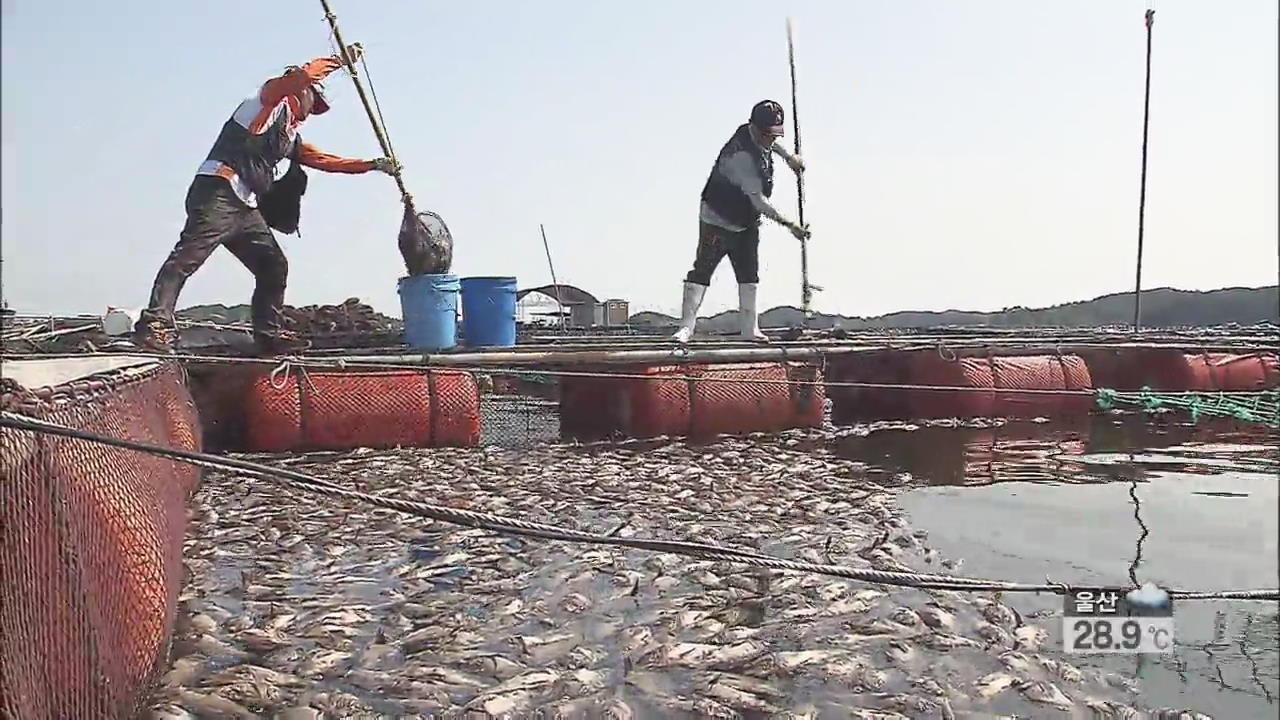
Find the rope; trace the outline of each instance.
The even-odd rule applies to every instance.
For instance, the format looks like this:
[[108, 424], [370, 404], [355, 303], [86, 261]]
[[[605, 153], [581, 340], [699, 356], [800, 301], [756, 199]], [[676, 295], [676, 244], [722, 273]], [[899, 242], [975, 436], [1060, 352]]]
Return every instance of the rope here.
[[[1070, 586], [1060, 583], [1026, 584], [918, 573], [874, 570], [837, 565], [789, 561], [757, 552], [704, 543], [654, 539], [620, 538], [613, 534], [594, 534], [492, 514], [458, 509], [355, 491], [303, 473], [238, 459], [221, 457], [200, 452], [171, 448], [100, 435], [5, 411], [0, 414], [0, 426], [82, 440], [151, 454], [216, 469], [236, 469], [301, 491], [353, 500], [374, 506], [458, 525], [508, 534], [571, 542], [599, 544], [670, 553], [701, 559], [724, 561], [755, 567], [813, 573], [871, 583], [924, 589], [984, 592], [1046, 592], [1062, 594], [1070, 590]], [[1280, 600], [1280, 589], [1216, 591], [1168, 591], [1173, 598], [1186, 599]]]
[[[715, 378], [684, 374], [652, 374], [636, 373], [457, 365], [431, 367], [431, 369], [532, 378], [564, 377], [683, 381], [700, 381], [717, 383], [903, 390], [943, 392], [974, 392], [1029, 395], [1076, 396], [1098, 396], [1101, 409], [1112, 409], [1116, 404], [1133, 397], [1148, 397], [1141, 394], [1127, 393], [1104, 388], [1088, 389], [1057, 389], [1005, 388], [854, 381], [779, 379], [761, 378]], [[290, 358], [291, 364], [316, 369], [344, 370], [354, 368], [377, 370], [423, 370], [429, 367], [419, 364], [350, 362], [343, 358], [328, 360], [313, 358]], [[131, 356], [212, 364], [241, 364], [278, 365], [279, 359], [178, 354], [132, 353]], [[1267, 398], [1276, 391], [1222, 391], [1211, 394], [1216, 398]], [[1163, 398], [1171, 404], [1181, 397], [1193, 398], [1206, 396], [1202, 391], [1169, 391], [1156, 394], [1145, 391], [1152, 398]], [[1202, 413], [1211, 407], [1202, 401]]]
[[1189, 413], [1193, 421], [1198, 421], [1201, 416], [1228, 417], [1248, 422], [1261, 424], [1274, 428], [1280, 428], [1280, 390], [1267, 390], [1238, 394], [1190, 392], [1177, 395], [1155, 392], [1147, 387], [1138, 392], [1120, 392], [1108, 389], [1097, 389], [1097, 405], [1104, 410], [1109, 410], [1121, 405], [1141, 408], [1149, 412], [1165, 408], [1182, 409]]

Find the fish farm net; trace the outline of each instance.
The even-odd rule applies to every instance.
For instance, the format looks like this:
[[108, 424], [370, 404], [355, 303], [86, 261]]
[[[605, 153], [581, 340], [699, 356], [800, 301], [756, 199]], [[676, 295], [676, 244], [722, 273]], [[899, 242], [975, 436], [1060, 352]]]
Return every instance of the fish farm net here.
[[[167, 665], [177, 595], [182, 579], [182, 546], [186, 523], [185, 504], [198, 483], [199, 471], [194, 465], [78, 440], [7, 429], [0, 437], [3, 483], [0, 487], [0, 595], [0, 718], [55, 718], [128, 717], [134, 713], [156, 673]], [[150, 363], [32, 391], [5, 377], [0, 399], [0, 408], [93, 433], [192, 450], [201, 449], [199, 418], [177, 363]]]

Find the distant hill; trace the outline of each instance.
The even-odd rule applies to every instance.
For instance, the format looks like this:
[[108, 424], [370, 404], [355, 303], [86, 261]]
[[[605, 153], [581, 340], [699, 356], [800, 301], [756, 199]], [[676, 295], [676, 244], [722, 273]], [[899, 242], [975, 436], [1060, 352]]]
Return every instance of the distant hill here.
[[[868, 318], [816, 313], [810, 326], [819, 329], [842, 328], [851, 330], [889, 328], [923, 328], [943, 326], [967, 327], [1098, 327], [1132, 323], [1133, 293], [1116, 293], [1089, 300], [1036, 309], [1013, 307], [994, 312], [975, 312], [951, 310], [938, 312], [904, 311]], [[1256, 288], [1228, 288], [1210, 291], [1190, 291], [1162, 288], [1144, 291], [1142, 295], [1142, 319], [1144, 327], [1200, 327], [1234, 323], [1242, 325], [1280, 321], [1280, 287], [1269, 286]], [[803, 311], [791, 306], [780, 306], [761, 313], [760, 325], [771, 329], [803, 325]], [[737, 311], [733, 310], [698, 320], [698, 330], [705, 332], [728, 332], [737, 330]], [[633, 327], [672, 327], [678, 320], [662, 313], [640, 312], [629, 318]]]

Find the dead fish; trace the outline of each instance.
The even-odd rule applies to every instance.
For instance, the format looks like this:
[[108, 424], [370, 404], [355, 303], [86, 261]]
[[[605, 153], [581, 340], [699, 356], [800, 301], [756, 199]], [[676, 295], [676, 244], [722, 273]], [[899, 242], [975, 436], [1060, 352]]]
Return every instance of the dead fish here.
[[959, 648], [982, 648], [982, 644], [976, 641], [956, 634], [937, 632], [918, 635], [918, 641], [925, 646], [938, 651], [947, 651]]
[[633, 570], [625, 570], [613, 576], [611, 581], [614, 586], [621, 590], [611, 598], [614, 600], [629, 596], [635, 596], [638, 592], [640, 581], [643, 577], [641, 573]]
[[409, 634], [400, 640], [399, 644], [405, 655], [413, 655], [429, 648], [441, 646], [448, 642], [452, 633], [447, 627], [433, 625], [421, 629]]
[[1108, 700], [1085, 699], [1084, 704], [1092, 713], [1093, 717], [1099, 720], [1140, 720], [1143, 715], [1132, 707]]
[[598, 648], [587, 646], [580, 646], [573, 649], [568, 656], [568, 667], [573, 668], [591, 668], [601, 665], [607, 656], [605, 652]]
[[217, 628], [217, 622], [210, 616], [202, 613], [192, 616], [188, 622], [188, 626], [193, 632], [201, 634], [212, 634]]
[[719, 645], [699, 643], [679, 643], [668, 648], [665, 655], [666, 664], [697, 668], [714, 668], [727, 670], [741, 667], [765, 655], [769, 651], [766, 643], [750, 640], [730, 645]]
[[560, 600], [560, 607], [563, 611], [570, 614], [578, 614], [588, 609], [592, 606], [592, 601], [586, 596], [580, 593], [570, 593]]
[[203, 654], [212, 658], [225, 658], [239, 661], [243, 661], [249, 657], [247, 653], [224, 642], [210, 635], [206, 634], [200, 637], [196, 644], [197, 649]]
[[983, 617], [992, 624], [1011, 631], [1018, 627], [1019, 619], [1016, 613], [1009, 607], [999, 602], [987, 601], [979, 598], [974, 601], [978, 606]]
[[533, 659], [536, 664], [542, 664], [568, 654], [580, 642], [578, 636], [571, 633], [555, 633], [541, 636], [517, 635], [511, 640], [522, 653]]
[[1030, 680], [1019, 683], [1018, 688], [1026, 698], [1031, 701], [1054, 706], [1064, 710], [1070, 710], [1073, 704], [1070, 698], [1063, 693], [1057, 686], [1050, 682], [1038, 680]]
[[288, 642], [274, 633], [255, 628], [250, 628], [240, 633], [237, 639], [248, 651], [259, 653], [269, 653], [285, 646]]
[[782, 672], [787, 673], [794, 672], [804, 667], [818, 663], [833, 662], [844, 655], [840, 652], [832, 650], [804, 650], [800, 651], [781, 651], [772, 654], [771, 659], [773, 667]]
[[934, 630], [940, 630], [948, 632], [954, 632], [955, 622], [956, 618], [951, 612], [934, 605], [928, 605], [920, 610], [918, 614], [923, 623]]
[[662, 577], [655, 578], [652, 584], [654, 588], [660, 592], [666, 592], [676, 587], [680, 582], [679, 578], [672, 576], [660, 576]]
[[177, 687], [189, 685], [205, 669], [205, 663], [203, 659], [196, 657], [186, 657], [175, 660], [172, 667], [161, 679], [161, 684], [168, 687]]
[[214, 694], [206, 694], [180, 688], [178, 695], [181, 702], [188, 710], [195, 712], [197, 716], [204, 717], [234, 718], [238, 720], [255, 720], [258, 716], [243, 706], [233, 701]]
[[865, 661], [855, 660], [839, 660], [827, 663], [823, 669], [827, 676], [840, 680], [860, 692], [877, 691], [883, 688], [887, 681], [887, 676], [884, 672], [874, 669]]
[[411, 619], [419, 619], [433, 616], [439, 614], [438, 610], [429, 606], [414, 602], [407, 602], [400, 606], [399, 612], [405, 617]]
[[623, 649], [631, 654], [648, 648], [656, 642], [653, 633], [647, 626], [640, 625], [627, 628], [620, 632], [620, 644]]
[[150, 712], [150, 718], [153, 720], [197, 720], [196, 716], [191, 714], [189, 711], [177, 705], [168, 704], [154, 708]]
[[902, 625], [910, 627], [914, 627], [918, 625], [922, 622], [920, 615], [910, 608], [906, 607], [899, 607], [890, 614], [889, 619]]
[[310, 707], [293, 707], [280, 712], [275, 715], [276, 720], [322, 720], [323, 714], [317, 709]]
[[606, 686], [607, 678], [603, 672], [589, 669], [578, 669], [567, 673], [565, 687], [571, 695], [586, 695], [598, 692]]
[[434, 682], [445, 685], [463, 688], [481, 689], [489, 687], [493, 684], [480, 678], [443, 666], [432, 666], [428, 667], [412, 666], [403, 672], [407, 677]]
[[990, 645], [1002, 647], [1013, 647], [1015, 643], [1013, 636], [1006, 630], [996, 625], [985, 622], [979, 622], [976, 629], [977, 635]]
[[470, 669], [481, 674], [490, 675], [500, 679], [505, 679], [516, 676], [525, 671], [526, 667], [501, 655], [495, 654], [483, 654], [471, 657], [464, 660], [465, 665]]
[[708, 697], [721, 701], [736, 709], [770, 713], [778, 712], [778, 708], [767, 700], [766, 697], [779, 698], [784, 695], [776, 689], [762, 681], [740, 676], [720, 674], [714, 677], [704, 691]]
[[890, 661], [899, 666], [904, 666], [912, 664], [918, 657], [914, 648], [911, 644], [897, 640], [891, 640], [886, 645], [884, 649], [884, 653]]
[[327, 650], [319, 650], [309, 655], [298, 668], [298, 674], [305, 677], [325, 676], [331, 672], [337, 671], [339, 667], [348, 663], [353, 656], [347, 652]]
[[1035, 666], [1031, 659], [1021, 652], [1013, 651], [1008, 651], [999, 655], [1000, 662], [1009, 670], [1018, 676], [1025, 677], [1034, 673]]
[[605, 703], [599, 710], [600, 716], [606, 720], [633, 720], [635, 713], [629, 705], [620, 699], [614, 698]]
[[1052, 659], [1043, 657], [1036, 657], [1037, 661], [1050, 673], [1056, 677], [1067, 682], [1075, 684], [1083, 681], [1083, 673], [1077, 668], [1069, 663], [1056, 661]]
[[393, 645], [375, 642], [361, 652], [357, 661], [358, 665], [367, 669], [390, 669], [395, 666], [399, 666], [403, 661], [403, 657], [399, 648]]
[[823, 586], [818, 591], [818, 596], [823, 600], [829, 603], [832, 602], [848, 593], [849, 587], [848, 583], [842, 582], [833, 582]]
[[984, 700], [988, 700], [1014, 686], [1018, 681], [1015, 677], [1006, 673], [998, 672], [993, 672], [979, 679], [975, 684], [976, 694]]
[[517, 614], [523, 609], [524, 605], [523, 601], [519, 599], [513, 599], [497, 611], [496, 614], [501, 617], [509, 616]]
[[1034, 652], [1040, 649], [1048, 636], [1047, 632], [1041, 628], [1029, 625], [1024, 625], [1015, 629], [1014, 636], [1016, 641], [1015, 649], [1022, 650], [1029, 652]]

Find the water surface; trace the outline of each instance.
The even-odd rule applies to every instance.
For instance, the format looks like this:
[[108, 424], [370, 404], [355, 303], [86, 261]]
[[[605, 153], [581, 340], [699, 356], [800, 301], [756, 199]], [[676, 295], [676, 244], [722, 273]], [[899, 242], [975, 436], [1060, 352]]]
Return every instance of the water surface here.
[[[1102, 417], [1074, 428], [1017, 423], [993, 428], [930, 428], [887, 430], [840, 440], [839, 453], [910, 484], [898, 499], [915, 526], [929, 530], [931, 544], [948, 557], [964, 559], [958, 574], [1027, 582], [1056, 581], [1074, 584], [1123, 585], [1146, 581], [1183, 589], [1270, 588], [1280, 586], [1280, 567], [1277, 562], [1279, 449], [1277, 433], [1232, 423], [1188, 425]], [[1280, 648], [1276, 603], [1187, 601], [1176, 606], [1178, 652], [1162, 656], [1073, 656], [1080, 667], [1103, 667], [1140, 681], [1145, 702], [1155, 706], [1192, 707], [1220, 718], [1275, 717], [1280, 708]], [[1022, 612], [1037, 615], [1061, 648], [1060, 600], [1023, 595], [1009, 600]]]

